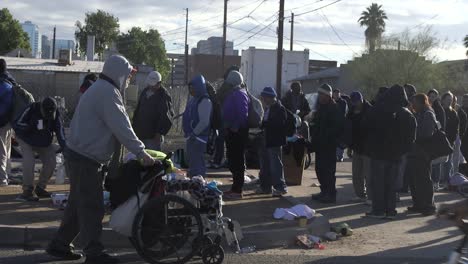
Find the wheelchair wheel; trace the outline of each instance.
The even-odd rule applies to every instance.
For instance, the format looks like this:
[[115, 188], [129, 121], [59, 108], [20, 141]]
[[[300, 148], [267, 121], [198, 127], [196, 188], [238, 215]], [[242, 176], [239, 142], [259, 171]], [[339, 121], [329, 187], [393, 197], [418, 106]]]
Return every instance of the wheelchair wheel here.
[[136, 250], [141, 257], [149, 263], [156, 264], [177, 264], [185, 263], [191, 259], [197, 253], [197, 248], [193, 246], [202, 235], [203, 230], [203, 226], [200, 214], [194, 206], [188, 201], [178, 196], [172, 195], [163, 195], [163, 196], [152, 199], [145, 203], [136, 216], [134, 221], [132, 234]]

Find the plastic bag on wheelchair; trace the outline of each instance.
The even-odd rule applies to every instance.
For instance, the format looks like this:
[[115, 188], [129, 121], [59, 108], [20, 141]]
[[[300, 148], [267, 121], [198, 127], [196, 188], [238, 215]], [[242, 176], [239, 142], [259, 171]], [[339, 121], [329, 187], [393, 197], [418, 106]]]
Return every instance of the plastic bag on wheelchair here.
[[109, 226], [116, 232], [131, 238], [132, 232], [133, 222], [135, 217], [140, 209], [149, 197], [150, 193], [143, 194], [138, 192], [139, 198], [135, 195], [119, 206], [112, 212], [110, 221]]

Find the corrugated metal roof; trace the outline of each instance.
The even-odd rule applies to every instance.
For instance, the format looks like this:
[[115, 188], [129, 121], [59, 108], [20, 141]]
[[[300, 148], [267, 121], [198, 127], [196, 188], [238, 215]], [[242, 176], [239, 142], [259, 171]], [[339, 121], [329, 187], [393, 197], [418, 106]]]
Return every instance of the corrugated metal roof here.
[[82, 61], [78, 60], [72, 61], [73, 65], [64, 66], [58, 65], [58, 60], [40, 59], [28, 58], [6, 57], [0, 57], [4, 59], [7, 63], [8, 69], [15, 70], [23, 70], [40, 71], [63, 72], [81, 72], [85, 73], [89, 71], [96, 73], [100, 73], [103, 68], [104, 62], [92, 61]]
[[340, 68], [336, 67], [338, 68], [331, 68], [316, 72], [310, 74], [305, 76], [299, 77], [291, 81], [295, 81], [314, 80], [326, 78], [339, 77], [340, 75]]

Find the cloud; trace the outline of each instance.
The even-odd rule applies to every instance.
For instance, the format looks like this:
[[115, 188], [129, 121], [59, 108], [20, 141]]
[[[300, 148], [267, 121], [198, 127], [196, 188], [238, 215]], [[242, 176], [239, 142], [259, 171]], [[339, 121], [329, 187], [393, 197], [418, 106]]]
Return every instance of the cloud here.
[[[84, 21], [85, 13], [102, 9], [118, 17], [123, 32], [136, 25], [146, 29], [152, 28], [157, 29], [163, 34], [167, 49], [173, 52], [182, 52], [184, 39], [185, 13], [184, 8], [189, 8], [189, 47], [196, 46], [197, 41], [213, 36], [222, 36], [222, 21], [223, 1], [217, 0], [184, 1], [174, 0], [98, 0], [73, 1], [51, 0], [44, 1], [30, 0], [2, 0], [3, 6], [9, 8], [15, 18], [21, 21], [30, 20], [40, 26], [42, 33], [51, 37], [53, 26], [57, 25], [57, 37], [73, 39], [74, 25], [77, 20]], [[355, 52], [359, 53], [364, 47], [364, 29], [359, 26], [357, 22], [361, 12], [375, 0], [358, 0], [348, 1], [344, 0], [321, 10], [296, 17], [295, 32], [295, 39], [303, 42], [294, 43], [297, 50], [310, 49], [311, 58], [322, 59], [331, 58], [343, 63], [353, 58]], [[465, 12], [468, 8], [468, 0], [405, 0], [379, 0], [389, 17], [386, 33], [393, 34], [404, 31], [407, 27], [416, 32], [421, 26], [432, 25], [441, 39], [448, 39], [451, 44], [449, 48], [437, 51], [437, 57], [442, 60], [449, 59], [463, 59], [465, 54], [461, 39], [468, 33], [468, 17]], [[276, 36], [278, 0], [238, 0], [229, 2], [228, 25], [228, 39], [234, 41], [237, 49], [244, 49], [250, 46], [261, 48], [276, 48]], [[298, 14], [306, 12], [333, 2], [333, 0], [287, 0], [285, 8], [287, 17], [292, 12]], [[285, 22], [285, 48], [289, 48], [289, 22], [288, 18]], [[256, 8], [250, 17], [245, 17]], [[270, 24], [269, 28], [264, 26]], [[257, 34], [261, 29], [265, 29]]]

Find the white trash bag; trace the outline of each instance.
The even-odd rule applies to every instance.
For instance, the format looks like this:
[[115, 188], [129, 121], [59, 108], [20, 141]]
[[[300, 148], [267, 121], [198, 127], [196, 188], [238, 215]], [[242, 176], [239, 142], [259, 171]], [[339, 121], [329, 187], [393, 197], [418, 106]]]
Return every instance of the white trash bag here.
[[[130, 237], [132, 236], [132, 229], [134, 220], [140, 208], [138, 206], [138, 200], [136, 195], [134, 195], [125, 202], [118, 207], [112, 212], [110, 221], [109, 226], [116, 232], [125, 236]], [[141, 208], [149, 196], [149, 193], [144, 194], [138, 193], [140, 200], [140, 206]]]

